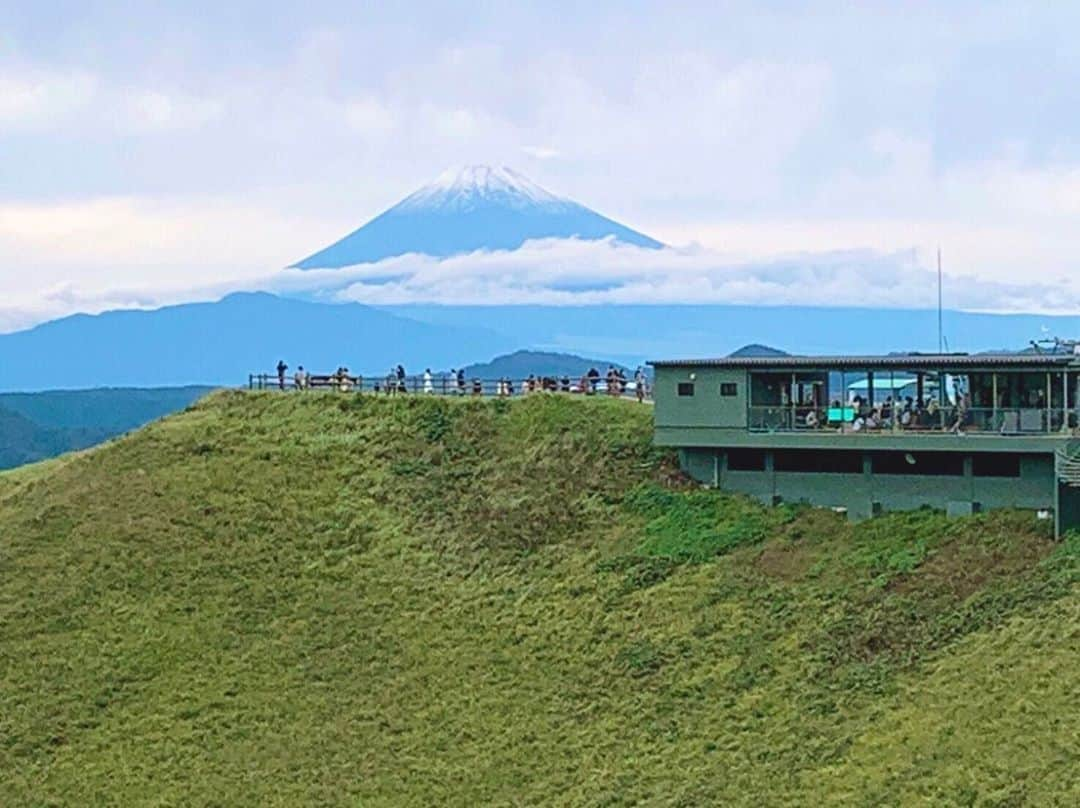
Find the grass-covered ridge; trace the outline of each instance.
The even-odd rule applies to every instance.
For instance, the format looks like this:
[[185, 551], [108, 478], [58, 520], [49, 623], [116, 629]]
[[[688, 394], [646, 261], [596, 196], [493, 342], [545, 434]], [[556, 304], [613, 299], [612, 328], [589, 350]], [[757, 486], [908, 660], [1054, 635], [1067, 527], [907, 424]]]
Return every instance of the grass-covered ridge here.
[[1055, 544], [1027, 513], [993, 513], [954, 522], [931, 512], [891, 515], [853, 528], [829, 512], [785, 507], [772, 510], [680, 481], [666, 455], [650, 447], [650, 410], [629, 402], [538, 397], [512, 402], [219, 393], [186, 412], [91, 452], [0, 477], [0, 804], [434, 805], [439, 804], [801, 804], [1070, 805], [1080, 796], [1076, 727], [1080, 718], [1080, 543]]

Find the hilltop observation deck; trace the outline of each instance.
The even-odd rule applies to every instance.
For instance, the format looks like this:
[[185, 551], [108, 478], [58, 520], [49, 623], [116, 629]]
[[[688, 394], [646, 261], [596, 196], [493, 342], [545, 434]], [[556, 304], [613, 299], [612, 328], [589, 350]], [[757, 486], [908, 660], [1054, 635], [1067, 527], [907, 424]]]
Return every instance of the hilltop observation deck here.
[[647, 379], [629, 378], [625, 375], [584, 375], [571, 377], [567, 375], [535, 375], [523, 378], [507, 376], [499, 378], [457, 377], [447, 374], [370, 377], [350, 373], [343, 370], [330, 374], [305, 374], [299, 379], [295, 374], [281, 375], [265, 372], [248, 374], [247, 386], [248, 390], [292, 392], [318, 391], [385, 396], [412, 395], [460, 398], [469, 397], [515, 398], [535, 393], [558, 393], [570, 395], [601, 396], [632, 399], [651, 403], [652, 388]]
[[1059, 529], [1080, 524], [1080, 356], [1076, 352], [1035, 352], [1004, 354], [901, 354], [877, 356], [778, 356], [654, 361], [655, 443], [679, 449], [683, 470], [702, 482], [748, 493], [767, 501], [794, 500], [841, 507], [860, 519], [882, 510], [928, 506], [970, 512], [986, 507], [1010, 506], [1057, 512]]

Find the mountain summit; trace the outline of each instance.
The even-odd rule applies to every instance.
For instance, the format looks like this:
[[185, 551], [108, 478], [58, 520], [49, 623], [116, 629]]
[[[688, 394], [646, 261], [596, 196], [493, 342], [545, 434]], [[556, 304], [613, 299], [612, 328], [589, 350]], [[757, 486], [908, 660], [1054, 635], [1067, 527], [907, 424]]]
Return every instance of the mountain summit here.
[[300, 269], [338, 268], [411, 253], [442, 257], [482, 250], [513, 250], [532, 239], [577, 237], [588, 241], [613, 237], [616, 241], [651, 248], [663, 247], [662, 243], [605, 217], [569, 199], [555, 195], [520, 174], [506, 167], [473, 166], [447, 172], [342, 239], [293, 265]]

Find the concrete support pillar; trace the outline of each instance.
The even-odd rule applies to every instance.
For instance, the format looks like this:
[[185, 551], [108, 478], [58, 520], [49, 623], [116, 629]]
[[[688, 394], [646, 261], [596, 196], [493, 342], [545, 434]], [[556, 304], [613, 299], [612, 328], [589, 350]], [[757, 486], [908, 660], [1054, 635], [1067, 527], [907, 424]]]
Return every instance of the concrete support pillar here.
[[765, 452], [765, 473], [769, 482], [770, 499], [769, 504], [774, 505], [779, 502], [776, 485], [776, 477], [774, 459], [774, 452], [770, 450]]

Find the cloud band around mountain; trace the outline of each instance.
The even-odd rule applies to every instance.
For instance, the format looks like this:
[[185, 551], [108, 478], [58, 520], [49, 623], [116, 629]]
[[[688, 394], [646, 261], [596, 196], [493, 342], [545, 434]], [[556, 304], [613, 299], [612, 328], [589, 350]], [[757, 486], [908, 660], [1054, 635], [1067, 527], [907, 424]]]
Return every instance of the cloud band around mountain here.
[[[216, 299], [229, 292], [262, 290], [289, 295], [302, 295], [322, 300], [387, 305], [418, 303], [453, 305], [518, 304], [551, 305], [648, 304], [738, 304], [768, 306], [796, 305], [931, 309], [937, 305], [936, 273], [912, 250], [888, 253], [866, 249], [786, 255], [761, 259], [745, 259], [699, 248], [642, 248], [608, 240], [548, 239], [528, 242], [516, 250], [476, 252], [445, 258], [411, 254], [338, 269], [314, 270], [286, 269], [213, 282], [94, 286], [67, 283], [8, 299], [0, 309], [0, 331], [9, 331], [75, 312], [97, 312], [119, 308], [152, 308], [168, 304]], [[999, 282], [945, 273], [944, 302], [949, 309], [1019, 313], [1075, 314], [1080, 312], [1080, 289], [1056, 284]]]
[[[594, 304], [715, 303], [758, 305], [804, 305], [903, 308], [933, 308], [937, 302], [936, 272], [923, 265], [913, 251], [890, 253], [862, 250], [780, 256], [761, 260], [743, 260], [704, 249], [646, 249], [607, 240], [552, 239], [532, 241], [513, 251], [483, 251], [445, 258], [408, 255], [337, 270], [285, 272], [274, 281], [281, 291], [315, 291], [337, 299], [387, 305], [404, 303], [589, 305]], [[1042, 284], [1008, 284], [946, 274], [945, 301], [949, 307], [974, 310], [1072, 313], [1080, 310], [1080, 292]]]

